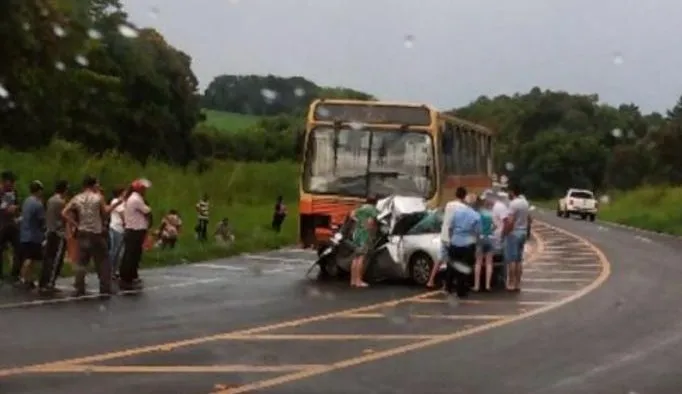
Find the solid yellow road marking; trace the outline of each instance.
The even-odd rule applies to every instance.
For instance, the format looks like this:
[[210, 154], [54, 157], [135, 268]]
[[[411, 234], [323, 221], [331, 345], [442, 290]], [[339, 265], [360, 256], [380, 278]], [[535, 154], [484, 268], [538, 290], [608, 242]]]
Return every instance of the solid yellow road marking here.
[[523, 282], [536, 283], [574, 283], [578, 284], [583, 283], [588, 283], [592, 281], [591, 279], [587, 278], [522, 278]]
[[508, 305], [512, 306], [516, 305], [520, 306], [539, 305], [546, 305], [552, 303], [548, 301], [517, 301], [513, 299], [482, 300], [458, 300], [454, 301], [451, 299], [420, 299], [412, 301], [414, 303], [425, 303], [448, 304], [452, 302], [456, 302], [458, 304], [468, 305], [495, 304], [499, 305], [500, 304]]
[[599, 273], [599, 271], [594, 269], [570, 270], [553, 270], [549, 271], [545, 269], [529, 268], [524, 270], [524, 274], [529, 273], [546, 273], [554, 275], [571, 275], [586, 274], [594, 275]]
[[[579, 291], [580, 289], [569, 290], [567, 289], [557, 289], [535, 288], [531, 288], [523, 287], [521, 291], [523, 293], [530, 293], [553, 294], [565, 294], [572, 293], [576, 291]], [[560, 301], [561, 300], [557, 300], [556, 302]]]
[[318, 375], [374, 361], [401, 355], [475, 334], [480, 333], [518, 321], [540, 315], [579, 299], [604, 284], [610, 275], [611, 271], [610, 263], [603, 252], [584, 238], [557, 227], [541, 222], [546, 226], [581, 241], [595, 253], [603, 267], [598, 277], [589, 285], [554, 303], [509, 318], [501, 319], [447, 335], [378, 352], [333, 363], [323, 367], [315, 368], [255, 382], [232, 389], [216, 391], [212, 394], [238, 394], [272, 387], [312, 377]]
[[[439, 319], [462, 320], [489, 320], [494, 319], [509, 318], [510, 315], [448, 315], [433, 314], [435, 315], [427, 314], [410, 314], [405, 317], [417, 319]], [[359, 313], [355, 314], [350, 314], [342, 316], [342, 318], [356, 318], [361, 319], [365, 318], [369, 319], [384, 318], [389, 318], [390, 315], [379, 313]]]
[[69, 364], [52, 367], [44, 371], [40, 370], [34, 370], [33, 373], [260, 373], [289, 372], [324, 367], [324, 365], [317, 364], [264, 366], [252, 365], [225, 365], [187, 366], [155, 366], [137, 365], [115, 366], [87, 365], [70, 365]]

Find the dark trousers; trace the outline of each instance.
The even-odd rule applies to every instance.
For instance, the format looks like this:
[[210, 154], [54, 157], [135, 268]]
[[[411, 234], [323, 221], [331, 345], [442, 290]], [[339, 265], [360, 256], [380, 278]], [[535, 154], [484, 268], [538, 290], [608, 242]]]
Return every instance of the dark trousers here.
[[119, 272], [120, 274], [121, 281], [125, 283], [131, 283], [139, 278], [139, 273], [138, 273], [143, 251], [143, 247], [147, 231], [148, 230], [132, 230], [126, 229], [124, 235], [124, 251]]
[[276, 232], [280, 232], [281, 231], [281, 227], [286, 216], [287, 215], [278, 214], [274, 214], [273, 217], [272, 223], [272, 227]]
[[196, 228], [197, 238], [198, 240], [205, 241], [207, 240], [208, 225], [209, 221], [208, 219], [199, 218], [198, 221]]
[[41, 270], [39, 283], [39, 287], [43, 288], [48, 287], [55, 287], [57, 278], [60, 276], [64, 261], [66, 250], [66, 241], [63, 235], [53, 232], [47, 232], [44, 256], [44, 261]]
[[111, 294], [111, 285], [112, 277], [111, 266], [108, 260], [107, 238], [104, 234], [78, 231], [77, 235], [78, 253], [74, 284], [79, 293], [85, 293], [85, 278], [87, 271], [87, 267], [90, 261], [93, 260], [98, 274], [100, 293]]
[[19, 239], [19, 228], [15, 225], [8, 225], [0, 229], [0, 278], [3, 278], [3, 270], [4, 256], [7, 246], [11, 246], [13, 255], [11, 266], [11, 278], [18, 278], [20, 275], [22, 263], [21, 258], [21, 251]]
[[448, 256], [449, 260], [446, 268], [445, 279], [446, 290], [451, 293], [453, 290], [453, 283], [457, 282], [461, 287], [464, 283], [468, 283], [469, 275], [460, 272], [454, 268], [453, 262], [458, 262], [466, 265], [470, 267], [474, 266], [476, 258], [476, 244], [462, 247], [454, 246], [448, 246]]

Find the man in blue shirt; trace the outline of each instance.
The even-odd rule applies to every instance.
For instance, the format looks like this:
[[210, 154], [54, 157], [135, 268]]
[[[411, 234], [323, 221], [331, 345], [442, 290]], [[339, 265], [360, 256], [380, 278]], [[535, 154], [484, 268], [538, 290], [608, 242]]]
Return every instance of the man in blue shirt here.
[[21, 257], [23, 264], [21, 268], [21, 284], [30, 289], [35, 287], [35, 283], [31, 277], [31, 265], [34, 263], [40, 263], [43, 259], [43, 254], [42, 245], [45, 239], [45, 211], [42, 200], [43, 184], [39, 181], [32, 181], [29, 187], [31, 195], [24, 200], [22, 207], [22, 218], [20, 224], [20, 239]]
[[[448, 250], [448, 255], [450, 263], [446, 272], [446, 290], [452, 294], [452, 285], [456, 274], [455, 270], [451, 265], [454, 263], [464, 264], [470, 268], [474, 266], [476, 258], [476, 247], [478, 236], [480, 233], [480, 214], [468, 205], [464, 205], [453, 211], [449, 227], [449, 232], [450, 244]], [[464, 200], [467, 194], [466, 189], [459, 187], [456, 192], [457, 199]], [[456, 280], [461, 281], [467, 280], [462, 276]], [[459, 289], [464, 285], [460, 284]]]

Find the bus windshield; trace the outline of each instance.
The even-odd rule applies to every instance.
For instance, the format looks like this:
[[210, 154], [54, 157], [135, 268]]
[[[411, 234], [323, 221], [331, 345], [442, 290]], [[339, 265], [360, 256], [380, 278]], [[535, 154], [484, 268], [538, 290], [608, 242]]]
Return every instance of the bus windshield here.
[[433, 156], [434, 149], [432, 137], [427, 132], [417, 131], [342, 128], [338, 130], [326, 126], [316, 128], [310, 133], [306, 150], [302, 183], [303, 189], [309, 193], [330, 194], [359, 197], [374, 196], [380, 197], [395, 194], [431, 198], [435, 191], [435, 172]]

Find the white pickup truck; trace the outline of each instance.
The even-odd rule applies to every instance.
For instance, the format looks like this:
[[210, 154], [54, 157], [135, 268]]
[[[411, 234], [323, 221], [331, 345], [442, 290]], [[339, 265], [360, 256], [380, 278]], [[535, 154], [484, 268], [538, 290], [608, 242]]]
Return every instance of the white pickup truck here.
[[573, 215], [580, 215], [583, 220], [589, 219], [591, 221], [595, 221], [598, 211], [598, 203], [592, 191], [580, 189], [569, 189], [564, 197], [558, 201], [557, 210], [556, 212], [557, 216], [567, 218]]

